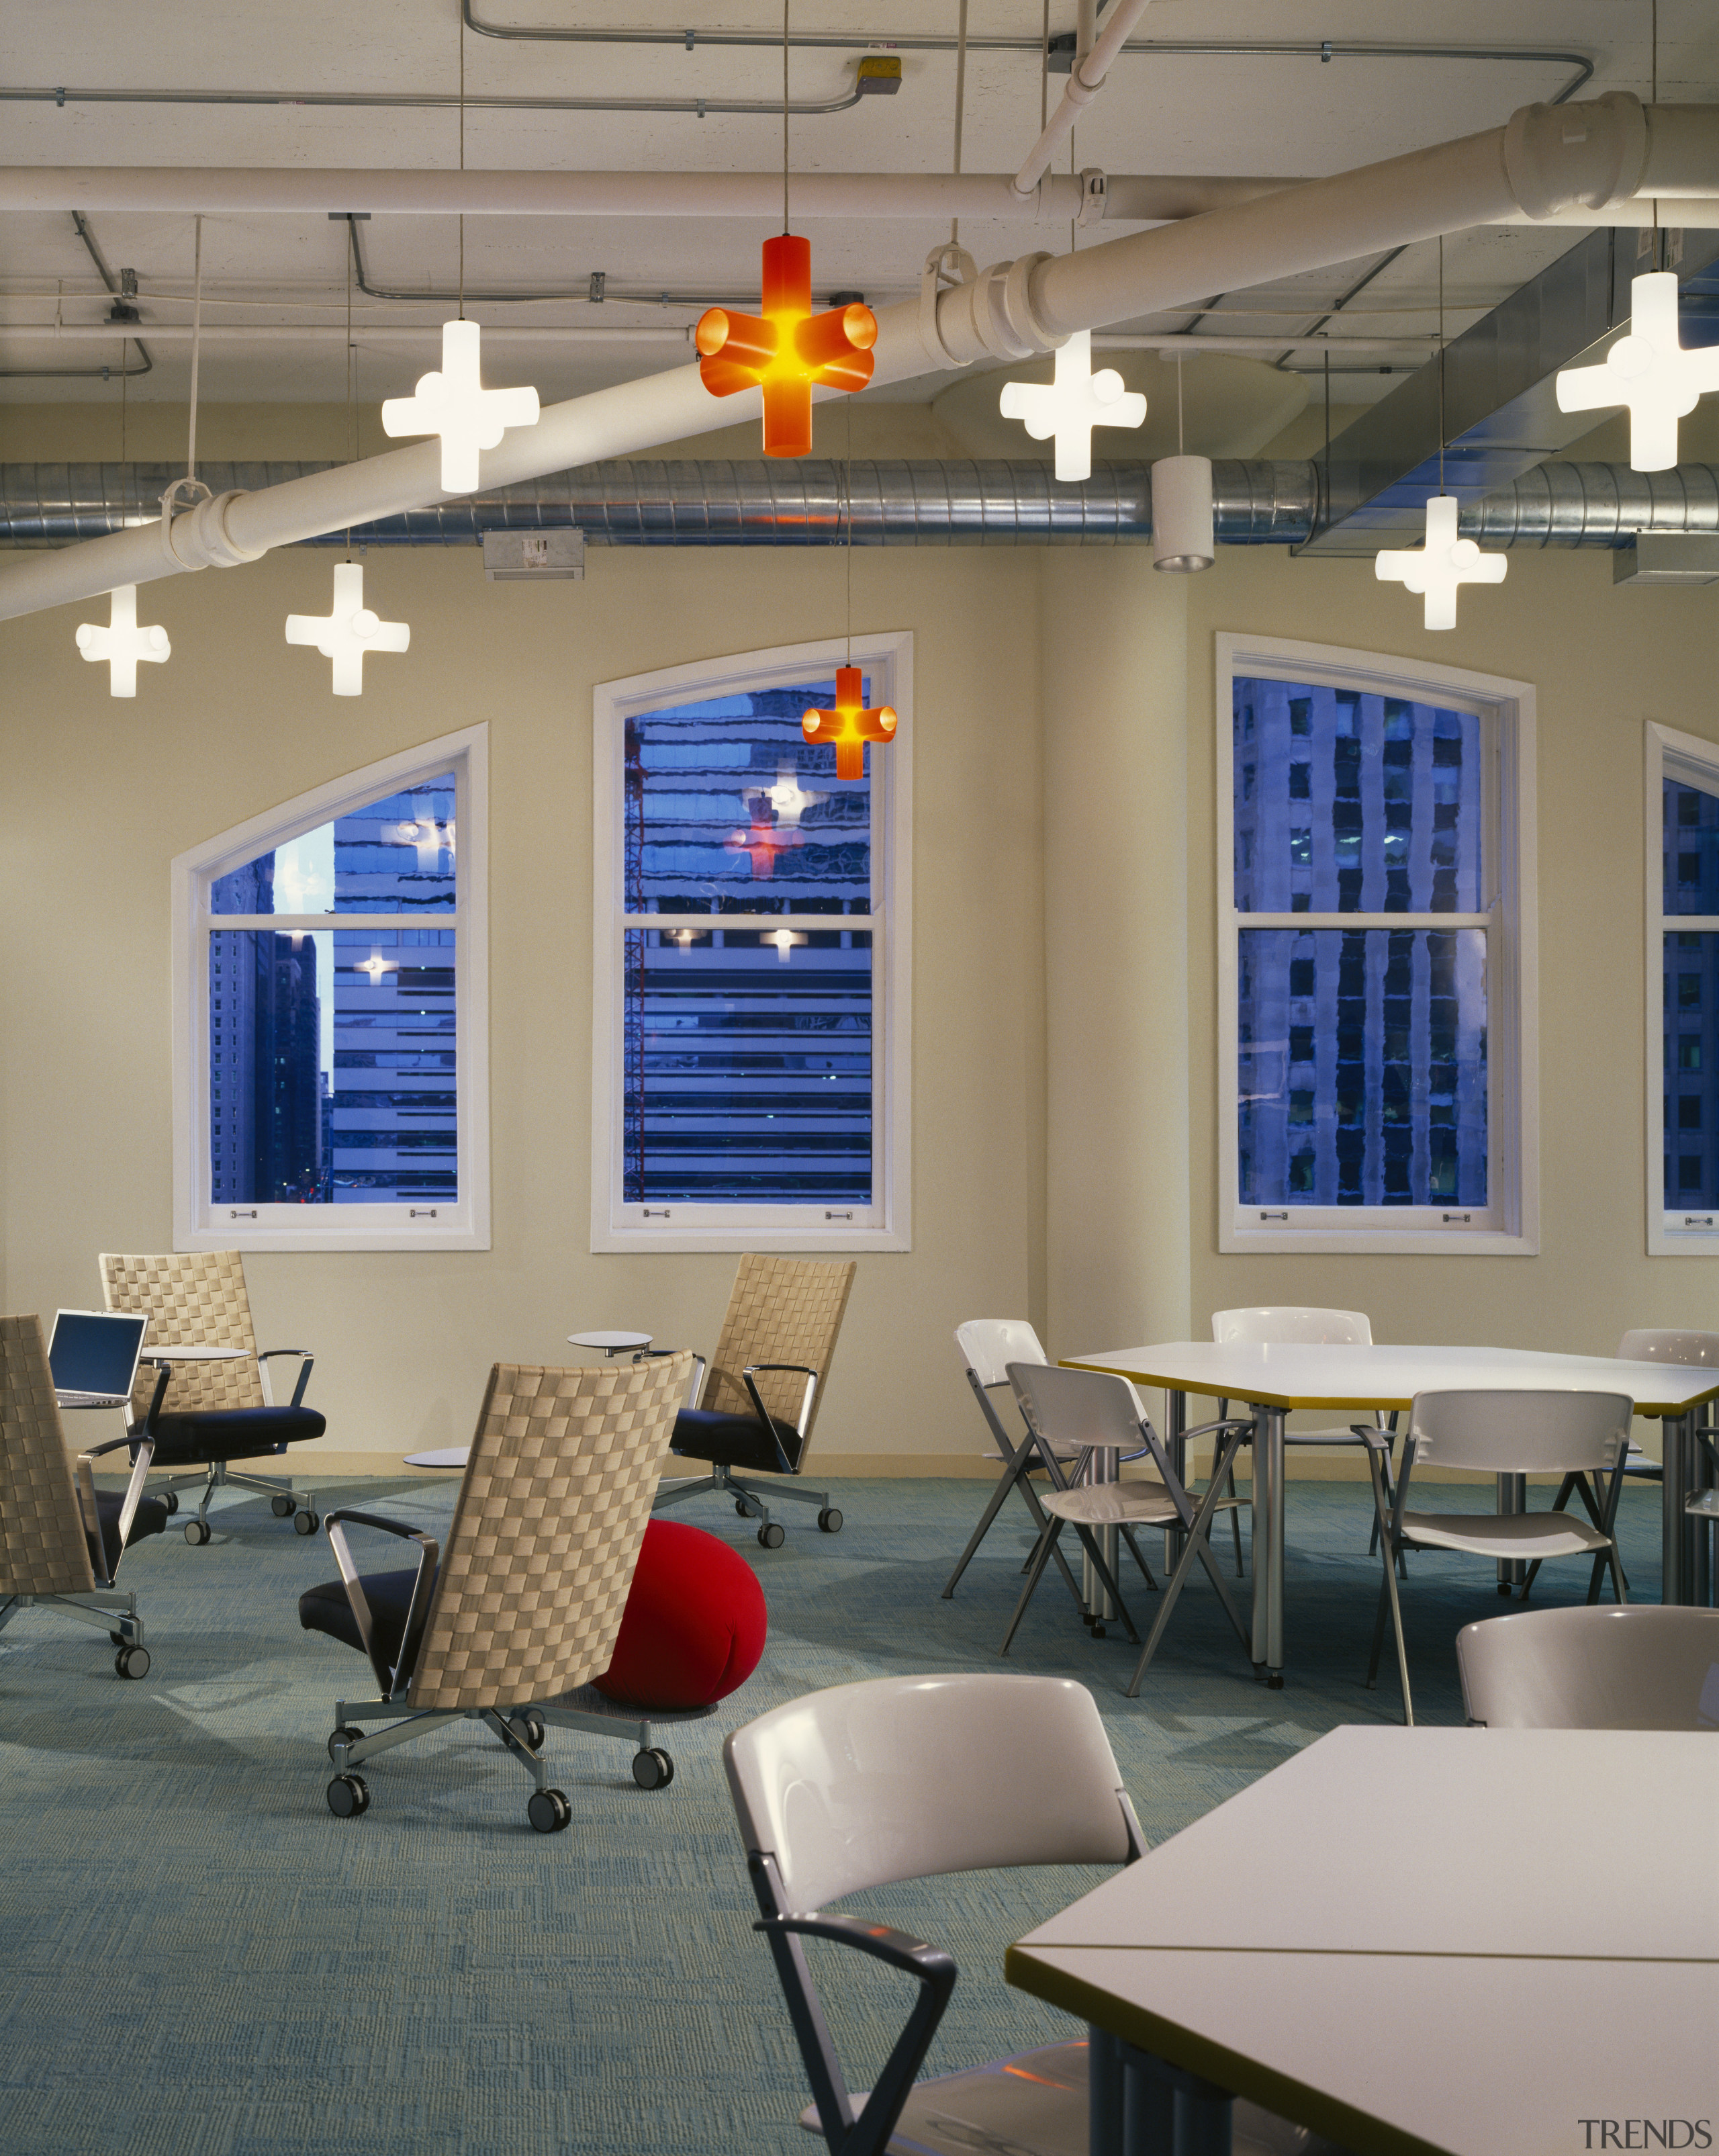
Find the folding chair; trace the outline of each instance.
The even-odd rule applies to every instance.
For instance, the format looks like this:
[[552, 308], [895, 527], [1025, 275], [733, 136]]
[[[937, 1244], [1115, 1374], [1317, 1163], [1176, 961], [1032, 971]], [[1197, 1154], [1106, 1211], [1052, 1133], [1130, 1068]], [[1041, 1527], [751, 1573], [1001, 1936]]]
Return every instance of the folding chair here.
[[[1008, 1363], [1048, 1363], [1033, 1327], [1022, 1320], [975, 1320], [956, 1327], [954, 1337], [966, 1365], [966, 1374], [996, 1447], [983, 1455], [1004, 1464], [979, 1521], [941, 1596], [949, 1599], [1010, 1491], [1019, 1490], [1041, 1538], [1049, 1532], [1049, 1521], [1028, 1477], [1034, 1471], [1044, 1472], [1037, 1440], [1029, 1424], [1019, 1442], [1013, 1440], [992, 1402], [991, 1392], [1008, 1383]], [[1060, 1549], [1054, 1549], [1054, 1558], [1079, 1607], [1080, 1589]], [[1081, 1454], [1065, 1448], [1058, 1455], [1060, 1466], [1077, 1464]]]
[[[1633, 1412], [1629, 1396], [1608, 1393], [1546, 1390], [1455, 1389], [1418, 1394], [1413, 1400], [1393, 1507], [1388, 1513], [1378, 1458], [1385, 1446], [1382, 1434], [1362, 1425], [1381, 1537], [1383, 1576], [1367, 1680], [1369, 1689], [1376, 1684], [1387, 1614], [1393, 1624], [1406, 1723], [1413, 1725], [1412, 1703], [1395, 1560], [1402, 1549], [1456, 1551], [1509, 1563], [1566, 1556], [1590, 1558], [1593, 1564], [1587, 1601], [1595, 1603], [1608, 1566], [1619, 1604], [1629, 1599], [1616, 1551], [1614, 1528]], [[1598, 1522], [1591, 1524], [1562, 1511], [1470, 1513], [1410, 1511], [1408, 1501], [1414, 1468], [1422, 1463], [1494, 1476], [1561, 1471], [1604, 1479]]]
[[[1195, 1558], [1203, 1564], [1244, 1647], [1250, 1643], [1248, 1631], [1209, 1548], [1206, 1533], [1212, 1514], [1223, 1502], [1221, 1487], [1239, 1445], [1252, 1430], [1252, 1421], [1202, 1424], [1187, 1435], [1223, 1431], [1229, 1444], [1198, 1510], [1177, 1475], [1131, 1383], [1118, 1374], [1027, 1363], [1010, 1363], [1007, 1373], [1054, 1486], [1041, 1502], [1053, 1524], [1041, 1541], [999, 1652], [1006, 1654], [1065, 1523], [1073, 1526], [1107, 1596], [1114, 1602], [1131, 1644], [1140, 1640], [1098, 1537], [1113, 1527], [1126, 1543], [1150, 1590], [1157, 1585], [1134, 1537], [1137, 1526], [1163, 1527], [1189, 1537], [1174, 1579], [1179, 1583]], [[1072, 1449], [1079, 1453], [1111, 1452], [1117, 1463], [1150, 1455], [1158, 1480], [1069, 1483], [1057, 1457]], [[1165, 1620], [1161, 1615], [1130, 1686], [1131, 1697]]]
[[[947, 1951], [879, 1922], [835, 1912], [829, 1905], [876, 1887], [957, 1871], [1039, 1864], [1130, 1864], [1145, 1852], [1141, 1830], [1090, 1693], [1067, 1679], [967, 1674], [890, 1677], [813, 1693], [753, 1720], [726, 1738], [723, 1758], [761, 1917], [813, 2098], [799, 2121], [836, 2156], [1086, 2156], [1090, 2147], [1088, 2045], [1084, 2036], [958, 2072], [917, 2080], [958, 1976]], [[808, 1938], [849, 1948], [916, 1981], [918, 1994], [870, 2092], [849, 2092], [805, 1953]], [[1242, 2100], [1214, 2099], [1200, 2125], [1229, 2134], [1198, 2145], [1231, 2148], [1240, 2156], [1312, 2156], [1330, 2145]]]
[[1697, 1731], [1719, 1729], [1719, 1610], [1650, 1605], [1570, 1608], [1519, 1612], [1470, 1625], [1457, 1634], [1456, 1648], [1467, 1720], [1474, 1727]]
[[162, 1503], [142, 1494], [153, 1451], [146, 1440], [138, 1445], [124, 1495], [95, 1489], [92, 1464], [102, 1455], [127, 1447], [131, 1440], [118, 1438], [79, 1455], [74, 1484], [39, 1318], [28, 1316], [0, 1317], [0, 1630], [32, 1604], [49, 1607], [108, 1632], [116, 1649], [115, 1672], [136, 1680], [147, 1674], [151, 1661], [134, 1592], [117, 1589], [115, 1578], [126, 1548], [134, 1541], [163, 1531], [167, 1515]]

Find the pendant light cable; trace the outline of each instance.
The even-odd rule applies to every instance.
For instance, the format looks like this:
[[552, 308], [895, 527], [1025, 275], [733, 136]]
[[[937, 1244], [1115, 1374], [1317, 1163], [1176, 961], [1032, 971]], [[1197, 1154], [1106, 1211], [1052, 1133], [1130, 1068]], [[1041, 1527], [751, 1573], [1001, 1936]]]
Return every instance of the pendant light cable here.
[[[465, 168], [465, 120], [464, 38], [465, 12], [462, 8], [459, 29], [459, 91], [458, 127], [459, 172], [463, 174]], [[458, 218], [458, 318], [464, 321], [464, 213]]]
[[853, 398], [844, 399], [846, 408], [846, 454], [844, 462], [844, 485], [846, 505], [846, 558], [845, 643], [847, 663], [851, 666], [852, 578], [854, 536], [854, 519], [851, 473]]
[[203, 218], [200, 215], [195, 218], [194, 255], [194, 300], [190, 382], [190, 393], [187, 477], [195, 479], [197, 425], [200, 357], [201, 299], [201, 235]]
[[783, 230], [784, 236], [789, 233], [789, 0], [783, 0]]
[[[358, 455], [354, 347], [352, 339], [352, 279], [351, 249], [348, 247], [346, 253], [346, 397], [348, 409], [349, 460], [356, 464]], [[351, 557], [351, 527], [348, 522], [346, 535], [346, 559], [350, 562]]]
[[[965, 80], [967, 31], [968, 0], [959, 0], [957, 46], [957, 61], [953, 144], [953, 174], [958, 179], [962, 170]], [[951, 246], [956, 244], [958, 239], [959, 218], [951, 219]]]
[[1040, 102], [1040, 132], [1042, 136], [1048, 123], [1048, 81], [1050, 35], [1049, 29], [1049, 0], [1044, 0], [1041, 38]]
[[1438, 239], [1438, 302], [1439, 321], [1438, 388], [1439, 445], [1439, 495], [1445, 495], [1445, 451], [1446, 433], [1445, 400], [1444, 254], [1444, 241], [1442, 233]]
[[1176, 356], [1178, 398], [1178, 457], [1185, 454], [1184, 417], [1183, 411], [1183, 372], [1184, 355], [1178, 352]]
[[[1658, 53], [1657, 21], [1658, 18], [1658, 0], [1650, 0], [1650, 106], [1657, 106]], [[1653, 214], [1652, 264], [1656, 270], [1665, 266], [1660, 260], [1662, 242], [1660, 223], [1660, 203], [1656, 196], [1651, 204]]]

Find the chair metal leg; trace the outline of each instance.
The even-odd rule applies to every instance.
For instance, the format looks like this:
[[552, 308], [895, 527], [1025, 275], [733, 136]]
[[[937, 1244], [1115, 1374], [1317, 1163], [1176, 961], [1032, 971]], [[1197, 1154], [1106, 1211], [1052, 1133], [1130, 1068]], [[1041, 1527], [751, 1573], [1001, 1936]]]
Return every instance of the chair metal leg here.
[[1000, 1656], [1006, 1656], [1033, 1594], [1048, 1562], [1050, 1552], [1055, 1546], [1065, 1522], [1059, 1520], [1053, 1522], [1049, 1534], [1042, 1539], [1034, 1554], [1032, 1571], [1022, 1591], [998, 1650]]
[[1103, 1585], [1120, 1616], [1131, 1644], [1137, 1644], [1139, 1636], [1110, 1567], [1106, 1564], [1098, 1539], [1080, 1523], [1056, 1520], [1049, 1522], [1050, 1531], [1034, 1552], [1032, 1571], [1021, 1593], [998, 1652], [1006, 1655], [1056, 1544], [1064, 1524], [1072, 1524]]
[[1369, 1689], [1376, 1686], [1386, 1612], [1388, 1605], [1394, 1630], [1406, 1726], [1414, 1726], [1412, 1699], [1397, 1583], [1397, 1573], [1378, 1462], [1369, 1449], [1368, 1463], [1375, 1506], [1376, 1524], [1381, 1535], [1383, 1577], [1379, 1604], [1376, 1616], [1367, 1682]]
[[1246, 1651], [1250, 1651], [1250, 1638], [1207, 1545], [1206, 1535], [1226, 1474], [1233, 1471], [1234, 1460], [1243, 1440], [1239, 1434], [1232, 1438], [1221, 1463], [1214, 1460], [1213, 1475], [1184, 1537], [1183, 1552], [1169, 1582], [1153, 1628], [1140, 1655], [1126, 1690], [1126, 1697], [1137, 1697], [1142, 1677], [1166, 1630], [1196, 1558], [1203, 1563]]
[[[942, 1594], [941, 1599], [952, 1599], [953, 1592], [977, 1548], [993, 1522], [1010, 1488], [1018, 1488], [1034, 1518], [1041, 1540], [1049, 1531], [1050, 1522], [1026, 1476], [1029, 1471], [1005, 1469], [970, 1540]], [[1080, 1599], [1080, 1589], [1060, 1548], [1054, 1548], [1050, 1553], [1078, 1605]], [[1037, 1547], [1021, 1568], [1023, 1573], [1029, 1569]]]
[[941, 1599], [952, 1599], [955, 1589], [971, 1560], [990, 1527], [1017, 1476], [1013, 1468], [1006, 1467], [999, 1477], [978, 1523], [942, 1593]]

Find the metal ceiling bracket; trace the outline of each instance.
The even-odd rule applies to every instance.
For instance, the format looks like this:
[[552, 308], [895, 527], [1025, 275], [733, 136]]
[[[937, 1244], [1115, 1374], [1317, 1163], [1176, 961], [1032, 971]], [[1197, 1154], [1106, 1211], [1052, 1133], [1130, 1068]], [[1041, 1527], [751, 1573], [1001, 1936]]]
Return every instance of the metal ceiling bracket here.
[[1578, 105], [1537, 104], [1519, 109], [1510, 120], [1505, 133], [1504, 160], [1507, 178], [1521, 207], [1529, 217], [1540, 220], [1577, 206], [1595, 210], [1635, 194], [1645, 172], [1650, 138], [1648, 121], [1639, 100], [1629, 92], [1614, 91]]
[[1080, 199], [1075, 221], [1080, 228], [1101, 223], [1106, 218], [1108, 204], [1108, 177], [1101, 168], [1087, 167], [1080, 173]]
[[952, 242], [932, 249], [926, 258], [921, 277], [918, 325], [919, 337], [928, 357], [938, 368], [955, 368], [967, 362], [951, 351], [944, 342], [939, 322], [938, 300], [941, 293], [972, 281], [978, 274], [972, 254]]

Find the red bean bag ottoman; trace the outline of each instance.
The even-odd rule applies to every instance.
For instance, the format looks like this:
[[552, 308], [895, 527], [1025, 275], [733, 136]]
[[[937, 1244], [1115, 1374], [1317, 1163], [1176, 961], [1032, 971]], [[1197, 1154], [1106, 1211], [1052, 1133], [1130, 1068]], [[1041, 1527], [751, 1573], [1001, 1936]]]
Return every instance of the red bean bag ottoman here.
[[768, 1625], [764, 1596], [751, 1567], [730, 1546], [703, 1530], [681, 1522], [654, 1519], [648, 1523], [612, 1661], [606, 1673], [593, 1681], [596, 1689], [618, 1702], [667, 1711], [711, 1706], [741, 1686], [755, 1670], [763, 1650]]

